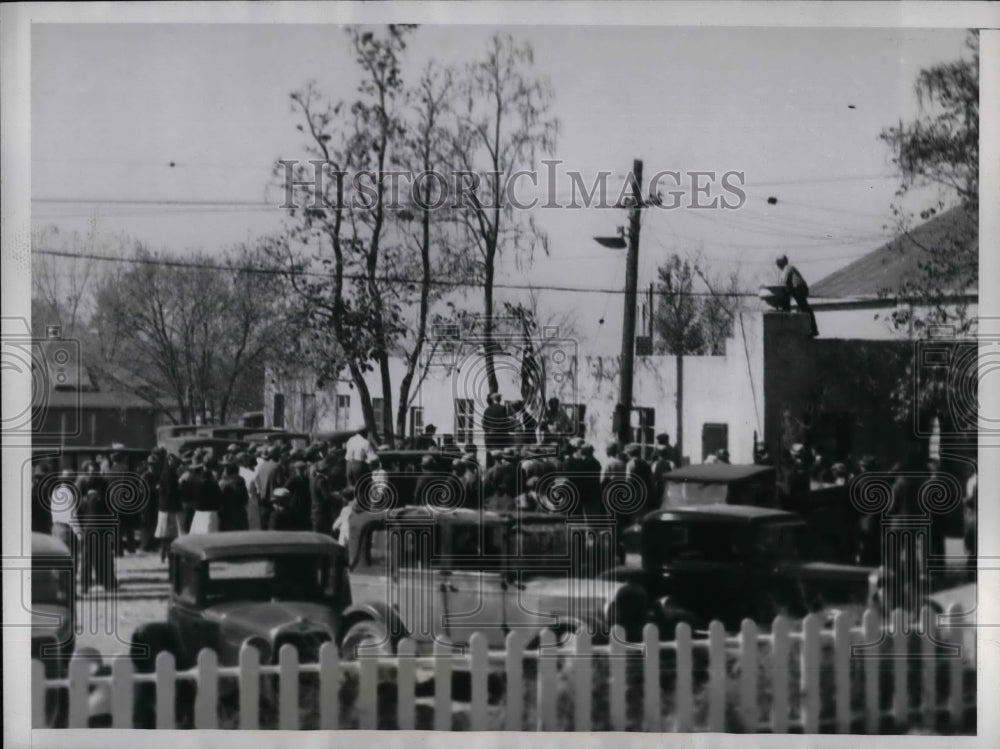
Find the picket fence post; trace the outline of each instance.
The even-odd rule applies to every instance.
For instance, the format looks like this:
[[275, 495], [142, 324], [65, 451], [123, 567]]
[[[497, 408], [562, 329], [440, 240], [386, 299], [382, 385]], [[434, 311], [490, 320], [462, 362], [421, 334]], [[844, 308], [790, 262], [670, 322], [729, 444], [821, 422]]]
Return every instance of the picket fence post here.
[[400, 730], [412, 730], [415, 726], [415, 663], [416, 643], [411, 639], [405, 638], [400, 641], [398, 649], [398, 667], [397, 676], [398, 702], [397, 725]]
[[134, 687], [133, 664], [130, 658], [121, 657], [114, 659], [112, 666], [112, 728], [131, 728], [133, 717]]
[[556, 642], [555, 635], [551, 629], [546, 629], [541, 632], [538, 651], [537, 713], [537, 730], [548, 731], [557, 730], [557, 689], [556, 676], [557, 658], [552, 652]]
[[907, 654], [907, 636], [904, 626], [905, 611], [897, 607], [892, 613], [893, 673], [894, 677], [892, 707], [893, 719], [897, 729], [901, 729], [908, 723], [908, 670], [910, 666], [910, 660]]
[[195, 704], [195, 729], [214, 729], [218, 727], [217, 705], [218, 701], [218, 659], [215, 651], [205, 648], [200, 651], [197, 661], [197, 692]]
[[591, 731], [592, 691], [593, 687], [592, 666], [593, 653], [591, 637], [589, 633], [585, 631], [578, 635], [575, 645], [575, 653], [572, 662], [572, 673], [574, 684], [574, 731]]
[[789, 664], [790, 652], [789, 621], [779, 614], [774, 620], [772, 626], [772, 672], [773, 676], [771, 721], [772, 731], [776, 734], [784, 734], [788, 731], [789, 708]]
[[32, 728], [46, 728], [46, 700], [48, 691], [44, 663], [39, 660], [33, 660], [31, 666], [31, 689], [32, 693], [31, 698]]
[[660, 677], [660, 660], [659, 631], [655, 624], [647, 623], [643, 629], [644, 660], [643, 658], [644, 680], [643, 692], [644, 704], [643, 730], [650, 732], [660, 731], [661, 722]]
[[[872, 654], [865, 655], [863, 659], [865, 680], [865, 733], [874, 734], [878, 733], [881, 722], [880, 709], [880, 671], [882, 660], [881, 653], [877, 651]], [[880, 620], [885, 618], [873, 609], [869, 607], [863, 615], [863, 643], [870, 647], [874, 644], [878, 644], [882, 647], [887, 634], [880, 624]]]
[[962, 663], [965, 656], [963, 649], [965, 645], [962, 634], [962, 629], [956, 625], [956, 620], [962, 612], [959, 605], [956, 601], [950, 605], [947, 612], [948, 616], [947, 640], [958, 647], [959, 656], [950, 658], [949, 683], [949, 721], [952, 729], [957, 730], [963, 722], [963, 674]]
[[451, 656], [451, 646], [435, 639], [433, 646], [435, 669], [434, 730], [451, 730], [452, 724], [451, 683], [452, 679]]
[[508, 633], [506, 640], [506, 650], [505, 661], [507, 681], [506, 687], [505, 718], [505, 729], [512, 731], [520, 731], [523, 727], [523, 706], [524, 694], [523, 671], [523, 638], [516, 629]]
[[693, 728], [693, 681], [692, 634], [690, 625], [684, 621], [676, 625], [675, 632], [676, 661], [675, 696], [676, 714], [676, 732], [690, 732]]
[[800, 702], [804, 733], [817, 733], [819, 729], [820, 695], [819, 691], [821, 646], [820, 640], [821, 618], [819, 614], [811, 613], [803, 621], [803, 639], [801, 653]]
[[298, 653], [295, 647], [286, 642], [279, 650], [279, 730], [297, 730], [299, 726], [298, 706], [299, 698], [299, 664]]
[[938, 634], [936, 615], [929, 606], [924, 606], [920, 612], [921, 622], [924, 627], [924, 635], [922, 639], [921, 665], [922, 669], [921, 691], [922, 695], [921, 703], [922, 721], [924, 728], [935, 729], [937, 722], [936, 681], [938, 662], [936, 648], [936, 642]]
[[609, 701], [611, 729], [615, 731], [624, 731], [626, 727], [626, 682], [625, 631], [621, 625], [615, 625], [612, 631], [610, 654], [610, 666]]
[[175, 701], [176, 695], [176, 662], [173, 654], [164, 650], [158, 654], [155, 662], [156, 684], [156, 729], [176, 729]]
[[69, 668], [69, 704], [68, 727], [73, 728], [87, 728], [89, 723], [89, 701], [90, 663], [87, 658], [78, 656], [72, 657]]
[[712, 621], [709, 627], [709, 698], [708, 731], [720, 732], [725, 730], [725, 685], [726, 667], [725, 632], [722, 623], [718, 621]]
[[758, 721], [758, 671], [757, 658], [759, 645], [758, 630], [756, 624], [751, 619], [744, 619], [741, 624], [740, 643], [740, 706], [744, 732], [756, 732]]
[[476, 632], [470, 637], [470, 658], [471, 696], [470, 715], [471, 723], [470, 728], [474, 731], [483, 731], [488, 729], [488, 705], [487, 682], [489, 670], [488, 657], [488, 643], [486, 638], [482, 633]]
[[241, 647], [239, 654], [239, 727], [243, 730], [259, 730], [260, 672], [260, 654], [257, 649], [248, 643], [244, 643]]
[[359, 728], [365, 730], [373, 730], [377, 728], [377, 710], [378, 658], [374, 655], [362, 655], [359, 651], [357, 659], [359, 674], [359, 681], [357, 703], [357, 711], [359, 722]]
[[851, 727], [850, 659], [851, 653], [851, 621], [845, 612], [841, 611], [836, 614], [834, 622], [834, 665], [835, 687], [836, 733], [850, 733]]
[[340, 728], [340, 690], [341, 678], [338, 647], [332, 642], [326, 642], [320, 647], [319, 658], [320, 670], [319, 674], [320, 690], [319, 700], [320, 706], [320, 729], [325, 730], [334, 730]]

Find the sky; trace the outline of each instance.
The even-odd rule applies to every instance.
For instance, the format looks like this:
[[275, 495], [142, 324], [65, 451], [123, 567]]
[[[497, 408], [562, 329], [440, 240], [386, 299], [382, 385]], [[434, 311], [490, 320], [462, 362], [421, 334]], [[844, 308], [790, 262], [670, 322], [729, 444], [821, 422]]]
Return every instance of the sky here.
[[[747, 290], [775, 278], [774, 255], [785, 252], [811, 283], [884, 243], [892, 234], [892, 200], [899, 183], [879, 131], [918, 113], [913, 84], [919, 69], [966, 54], [964, 30], [521, 26], [507, 30], [533, 47], [535, 71], [550, 80], [561, 133], [554, 155], [569, 169], [610, 171], [617, 186], [635, 158], [643, 159], [646, 176], [661, 170], [741, 171], [746, 175], [747, 203], [738, 210], [648, 210], [640, 234], [640, 288], [654, 280], [656, 267], [671, 253], [702, 257], [712, 274], [724, 275], [736, 268]], [[168, 201], [278, 202], [270, 171], [277, 158], [301, 158], [303, 145], [288, 95], [312, 79], [331, 100], [352, 99], [358, 78], [343, 27], [322, 25], [35, 25], [32, 31], [31, 137], [33, 224], [108, 237], [124, 234], [179, 256], [197, 249], [212, 253], [280, 228], [281, 211], [258, 206], [180, 205]], [[613, 234], [627, 217], [617, 209], [547, 209], [535, 215], [550, 237], [550, 256], [538, 256], [528, 270], [505, 264], [499, 281], [619, 289], [624, 283], [624, 253], [601, 248], [592, 237]], [[543, 304], [553, 317], [572, 316], [575, 331], [597, 350], [613, 352], [621, 342], [621, 294], [542, 292]], [[460, 63], [478, 59], [495, 27], [422, 26], [410, 40], [404, 77], [431, 61]]]

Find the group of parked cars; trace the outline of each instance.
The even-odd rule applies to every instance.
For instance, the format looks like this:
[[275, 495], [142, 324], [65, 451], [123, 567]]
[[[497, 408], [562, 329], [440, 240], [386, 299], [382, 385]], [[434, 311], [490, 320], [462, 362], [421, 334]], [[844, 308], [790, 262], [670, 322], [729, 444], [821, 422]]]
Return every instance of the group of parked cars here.
[[[466, 646], [473, 632], [483, 632], [491, 647], [502, 648], [510, 632], [521, 632], [530, 648], [547, 628], [555, 632], [558, 646], [585, 630], [598, 642], [607, 642], [619, 624], [628, 640], [638, 640], [646, 623], [655, 623], [662, 639], [672, 639], [677, 623], [686, 622], [697, 632], [716, 619], [734, 631], [747, 616], [765, 625], [779, 613], [794, 617], [842, 606], [864, 607], [876, 600], [878, 570], [835, 562], [802, 516], [770, 505], [767, 478], [757, 467], [716, 465], [710, 477], [685, 468], [668, 475], [662, 505], [626, 531], [623, 545], [613, 517], [604, 522], [537, 510], [508, 513], [406, 506], [380, 512], [354, 511], [338, 539], [312, 532], [244, 531], [181, 537], [170, 547], [169, 592], [166, 620], [143, 624], [133, 634], [132, 657], [138, 671], [153, 671], [158, 653], [171, 651], [180, 670], [192, 667], [201, 648], [215, 649], [222, 665], [236, 665], [243, 644], [256, 646], [263, 661], [275, 661], [283, 644], [294, 644], [302, 660], [316, 660], [323, 643], [335, 642], [343, 658], [392, 653], [403, 637], [416, 640], [418, 652], [430, 650], [436, 640]], [[47, 662], [51, 677], [64, 675], [73, 647], [73, 579], [69, 552], [47, 536], [33, 538], [35, 573], [33, 607], [48, 622], [35, 625], [32, 655]]]

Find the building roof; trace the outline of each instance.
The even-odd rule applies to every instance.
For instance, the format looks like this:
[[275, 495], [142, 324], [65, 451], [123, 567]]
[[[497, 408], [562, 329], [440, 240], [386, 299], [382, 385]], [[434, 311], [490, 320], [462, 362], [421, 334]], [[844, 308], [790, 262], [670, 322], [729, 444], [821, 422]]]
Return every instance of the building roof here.
[[137, 395], [121, 391], [82, 391], [55, 389], [50, 392], [43, 404], [49, 408], [117, 409], [144, 409], [156, 411], [161, 410]]
[[[919, 278], [920, 271], [919, 264], [925, 257], [927, 247], [939, 248], [946, 242], [957, 242], [974, 253], [978, 248], [978, 226], [964, 209], [959, 206], [938, 215], [907, 233], [898, 236], [889, 242], [810, 286], [810, 298], [831, 299], [874, 298], [884, 289], [894, 293], [904, 282]], [[953, 289], [957, 293], [967, 293], [970, 289]]]
[[737, 465], [722, 463], [710, 463], [682, 467], [670, 472], [664, 476], [665, 480], [704, 483], [725, 483], [742, 480], [758, 476], [775, 470], [772, 466], [752, 465]]
[[232, 531], [204, 534], [186, 535], [174, 541], [171, 545], [171, 550], [191, 555], [203, 560], [219, 559], [242, 556], [265, 556], [273, 554], [302, 553], [331, 553], [343, 548], [330, 537], [323, 534], [304, 531]]

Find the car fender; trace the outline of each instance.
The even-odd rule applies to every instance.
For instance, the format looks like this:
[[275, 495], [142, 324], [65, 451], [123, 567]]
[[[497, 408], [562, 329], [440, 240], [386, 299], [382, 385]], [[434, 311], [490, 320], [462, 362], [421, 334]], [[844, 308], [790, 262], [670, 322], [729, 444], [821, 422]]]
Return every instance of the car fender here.
[[156, 659], [160, 652], [169, 652], [174, 655], [176, 667], [180, 669], [187, 668], [183, 653], [179, 633], [174, 625], [168, 622], [153, 622], [141, 625], [137, 627], [131, 638], [130, 649], [130, 657], [137, 671], [141, 673], [150, 673], [155, 671]]
[[382, 601], [370, 601], [354, 604], [346, 608], [341, 617], [340, 630], [337, 634], [338, 642], [354, 623], [366, 619], [370, 619], [384, 623], [391, 638], [395, 641], [407, 636], [408, 630], [394, 608]]
[[663, 596], [656, 601], [654, 607], [656, 622], [661, 632], [661, 636], [665, 636], [670, 639], [674, 638], [677, 624], [686, 622], [692, 630], [707, 629], [707, 623], [689, 608], [670, 596]]

